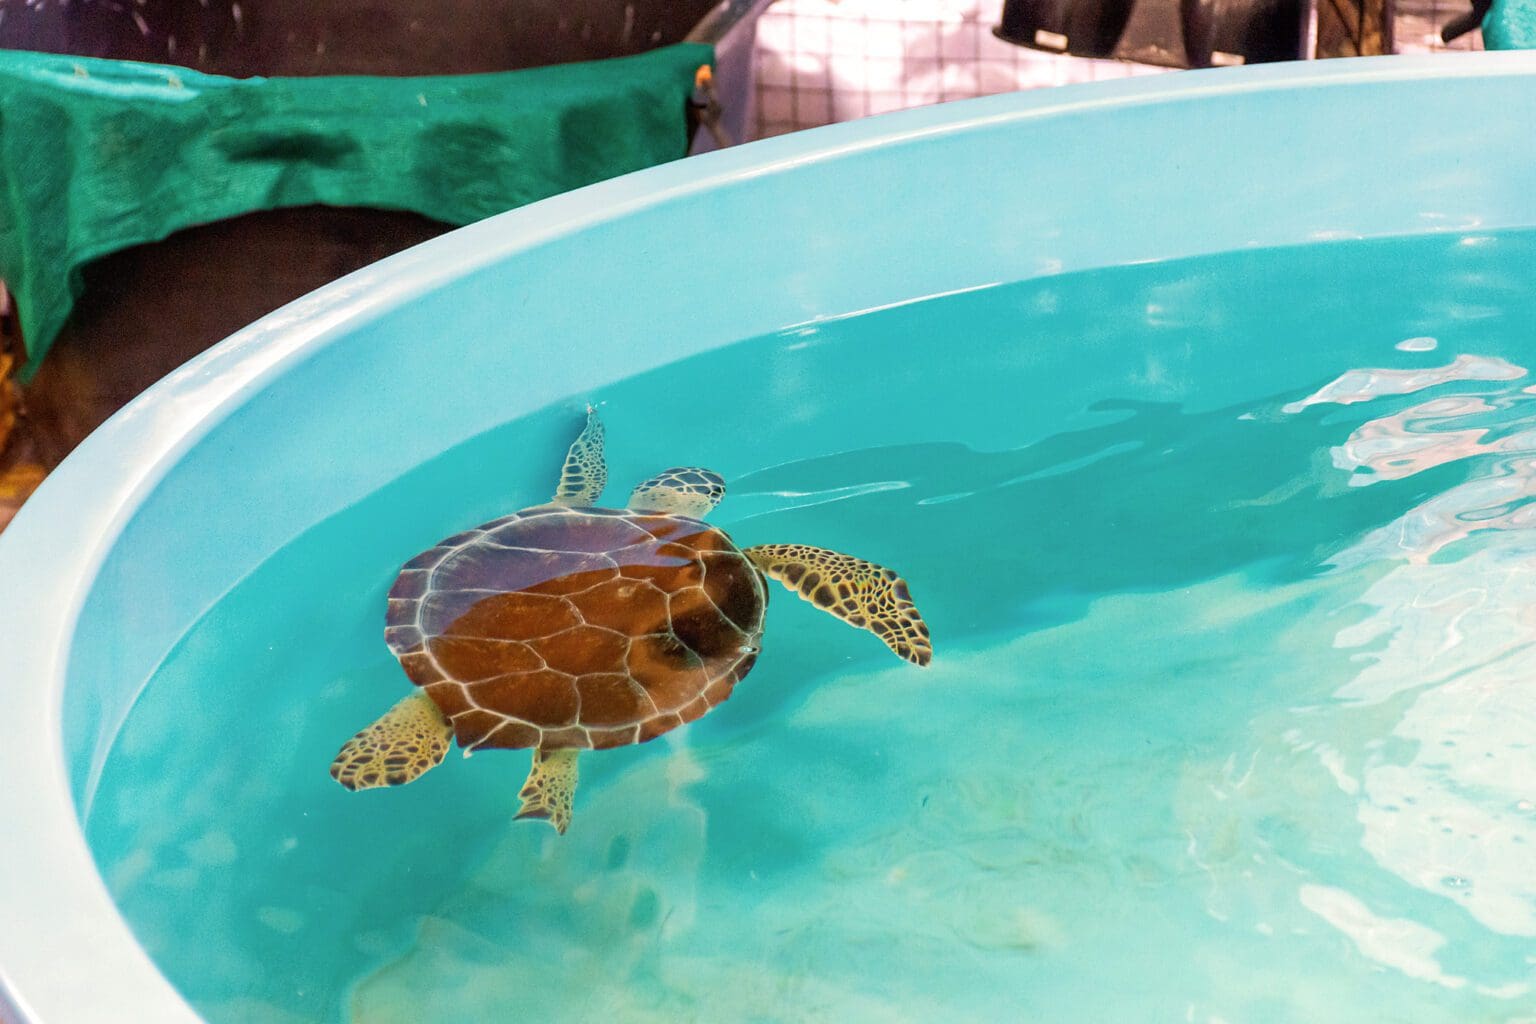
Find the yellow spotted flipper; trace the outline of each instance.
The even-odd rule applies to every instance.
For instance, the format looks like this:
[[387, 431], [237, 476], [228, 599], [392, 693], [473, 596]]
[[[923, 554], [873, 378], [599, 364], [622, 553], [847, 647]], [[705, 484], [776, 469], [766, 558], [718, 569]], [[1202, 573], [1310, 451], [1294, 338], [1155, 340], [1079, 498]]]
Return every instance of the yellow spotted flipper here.
[[340, 784], [350, 790], [401, 785], [412, 781], [442, 762], [453, 730], [430, 696], [418, 691], [400, 701], [381, 717], [344, 744], [331, 765], [330, 773]]
[[586, 426], [569, 448], [563, 467], [560, 482], [551, 503], [573, 507], [595, 507], [606, 484], [607, 471], [604, 455], [604, 429], [594, 407], [588, 406]]
[[548, 820], [558, 833], [564, 834], [571, 820], [574, 794], [578, 779], [577, 759], [578, 749], [539, 750], [535, 749], [531, 770], [520, 792], [522, 804], [515, 819], [540, 818]]
[[891, 569], [848, 555], [807, 545], [771, 544], [745, 548], [744, 553], [768, 576], [779, 581], [807, 601], [857, 627], [872, 631], [899, 656], [917, 665], [926, 667], [933, 655], [928, 629], [911, 598], [906, 581]]

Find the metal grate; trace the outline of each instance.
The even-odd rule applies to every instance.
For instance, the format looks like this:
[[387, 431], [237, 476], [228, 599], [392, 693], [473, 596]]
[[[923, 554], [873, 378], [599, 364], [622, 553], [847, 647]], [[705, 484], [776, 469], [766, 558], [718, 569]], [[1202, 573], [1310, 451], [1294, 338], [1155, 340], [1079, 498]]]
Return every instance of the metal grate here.
[[[756, 136], [763, 137], [904, 108], [994, 93], [1162, 72], [1166, 69], [1109, 60], [1091, 60], [1034, 51], [997, 40], [990, 31], [1000, 18], [1002, 0], [778, 0], [759, 21], [756, 60]], [[1399, 52], [1481, 49], [1476, 32], [1447, 46], [1439, 41], [1438, 29], [1470, 6], [1460, 0], [1396, 0], [1395, 36]]]
[[911, 107], [993, 93], [1158, 72], [1162, 69], [1107, 60], [1087, 60], [1034, 51], [998, 40], [990, 32], [999, 19], [1002, 0], [780, 0], [759, 20], [757, 53], [758, 135], [765, 136]]

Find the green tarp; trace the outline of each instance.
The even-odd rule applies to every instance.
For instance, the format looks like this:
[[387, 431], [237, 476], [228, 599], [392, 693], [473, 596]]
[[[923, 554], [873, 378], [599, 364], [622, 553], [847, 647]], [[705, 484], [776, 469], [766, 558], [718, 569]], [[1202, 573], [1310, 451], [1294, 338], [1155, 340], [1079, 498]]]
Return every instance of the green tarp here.
[[553, 194], [686, 155], [686, 105], [697, 67], [714, 59], [708, 46], [681, 44], [630, 57], [492, 74], [432, 77], [224, 78], [175, 67], [0, 50], [0, 277], [15, 296], [31, 369], [42, 358], [74, 304], [83, 264], [114, 250], [157, 240], [186, 227], [265, 209], [313, 204], [407, 210], [453, 224], [468, 223]]

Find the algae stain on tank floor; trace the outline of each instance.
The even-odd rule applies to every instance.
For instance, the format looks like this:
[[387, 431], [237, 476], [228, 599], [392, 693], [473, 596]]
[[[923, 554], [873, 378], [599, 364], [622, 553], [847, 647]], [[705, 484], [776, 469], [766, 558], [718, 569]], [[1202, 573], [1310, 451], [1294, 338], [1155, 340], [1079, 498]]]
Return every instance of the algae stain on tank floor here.
[[513, 822], [523, 757], [456, 758], [404, 789], [351, 796], [325, 775], [338, 740], [404, 690], [381, 636], [384, 592], [402, 561], [444, 535], [541, 499], [577, 416], [574, 404], [467, 442], [293, 542], [218, 603], [161, 666], [123, 729], [91, 806], [88, 832], [108, 883], [155, 960], [211, 1021], [396, 1021], [521, 1019], [674, 1021], [1115, 1020], [1517, 1022], [1535, 997], [1530, 942], [1536, 934], [1536, 790], [1532, 496], [1536, 498], [1536, 347], [1527, 336], [1536, 293], [1518, 270], [1536, 256], [1533, 236], [1511, 233], [1473, 247], [1438, 238], [1259, 252], [1027, 282], [759, 338], [604, 390], [615, 480], [686, 462], [719, 469], [732, 488], [714, 520], [742, 544], [793, 538], [899, 565], [934, 630], [937, 656], [926, 673], [895, 663], [878, 643], [777, 592], [770, 601], [762, 662], [723, 707], [654, 743], [589, 755], [569, 834]]

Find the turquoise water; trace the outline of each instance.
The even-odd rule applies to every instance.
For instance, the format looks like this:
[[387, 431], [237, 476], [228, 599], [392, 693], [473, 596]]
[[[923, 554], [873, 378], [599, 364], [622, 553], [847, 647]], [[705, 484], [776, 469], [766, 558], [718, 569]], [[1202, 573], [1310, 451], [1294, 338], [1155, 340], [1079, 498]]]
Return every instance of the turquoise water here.
[[[464, 443], [300, 536], [224, 596], [166, 658], [126, 722], [89, 805], [88, 833], [105, 877], [141, 940], [179, 989], [213, 1022], [703, 1021], [1404, 1022], [1536, 1022], [1536, 594], [1536, 280], [1536, 234], [1331, 243], [1061, 276], [918, 302], [758, 338], [605, 389]], [[648, 745], [586, 755], [570, 833], [513, 820], [526, 754], [455, 757], [407, 788], [348, 794], [326, 775], [337, 746], [408, 690], [382, 639], [383, 598], [400, 563], [446, 534], [547, 497], [586, 399], [603, 406], [614, 500], [659, 467], [699, 461], [725, 473], [732, 491], [712, 518], [743, 544], [789, 540], [848, 550], [904, 571], [936, 638], [935, 665], [921, 671], [781, 590], [771, 600], [762, 660], [730, 701], [698, 722]]]

